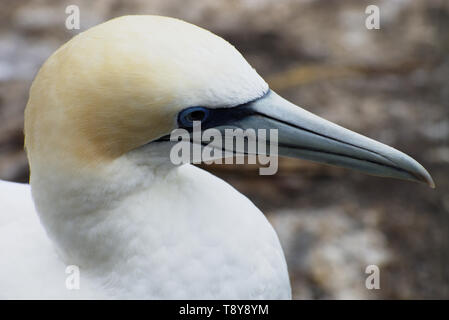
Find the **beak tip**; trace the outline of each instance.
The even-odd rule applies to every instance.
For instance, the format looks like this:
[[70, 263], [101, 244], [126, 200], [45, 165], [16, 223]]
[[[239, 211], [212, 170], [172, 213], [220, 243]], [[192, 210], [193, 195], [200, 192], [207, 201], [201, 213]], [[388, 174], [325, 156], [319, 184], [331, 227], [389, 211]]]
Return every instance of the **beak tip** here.
[[424, 171], [419, 173], [421, 174], [417, 177], [419, 181], [427, 184], [431, 189], [435, 189], [436, 187], [436, 186], [430, 174], [424, 169]]
[[433, 180], [429, 174], [429, 179], [426, 180], [428, 181], [426, 181], [428, 185], [431, 189], [435, 189], [436, 187], [436, 186]]

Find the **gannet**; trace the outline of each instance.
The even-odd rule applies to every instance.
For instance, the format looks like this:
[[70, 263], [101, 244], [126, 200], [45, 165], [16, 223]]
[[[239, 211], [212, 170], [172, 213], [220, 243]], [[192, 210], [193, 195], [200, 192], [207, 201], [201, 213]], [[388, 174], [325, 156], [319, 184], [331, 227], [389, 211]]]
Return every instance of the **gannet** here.
[[[165, 138], [176, 128], [188, 128], [195, 118], [206, 128], [277, 128], [279, 135], [279, 154], [350, 168], [370, 174], [424, 182], [433, 187], [433, 180], [424, 168], [410, 157], [392, 148], [329, 122], [287, 101], [274, 92], [233, 46], [221, 38], [197, 26], [172, 18], [157, 16], [124, 16], [106, 22], [77, 35], [56, 51], [43, 65], [32, 84], [25, 113], [25, 143], [30, 166], [30, 186], [0, 181], [0, 298], [66, 299], [89, 298], [112, 299], [291, 299], [291, 290], [285, 258], [276, 233], [261, 211], [249, 200], [224, 181], [191, 164], [173, 165], [168, 156], [174, 143]], [[67, 288], [67, 266], [79, 266], [79, 288]]]

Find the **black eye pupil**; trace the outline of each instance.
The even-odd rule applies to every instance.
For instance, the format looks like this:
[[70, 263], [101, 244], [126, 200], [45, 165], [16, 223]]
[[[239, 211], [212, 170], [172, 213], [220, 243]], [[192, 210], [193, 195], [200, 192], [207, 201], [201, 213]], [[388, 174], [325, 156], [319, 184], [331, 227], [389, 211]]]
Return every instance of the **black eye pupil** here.
[[186, 116], [187, 120], [192, 122], [195, 121], [199, 121], [203, 120], [205, 116], [205, 112], [200, 110], [197, 110], [190, 113]]
[[191, 107], [181, 111], [178, 116], [178, 120], [180, 127], [191, 128], [193, 127], [193, 123], [196, 121], [200, 121], [201, 123], [205, 122], [208, 118], [210, 113], [208, 109], [203, 107]]

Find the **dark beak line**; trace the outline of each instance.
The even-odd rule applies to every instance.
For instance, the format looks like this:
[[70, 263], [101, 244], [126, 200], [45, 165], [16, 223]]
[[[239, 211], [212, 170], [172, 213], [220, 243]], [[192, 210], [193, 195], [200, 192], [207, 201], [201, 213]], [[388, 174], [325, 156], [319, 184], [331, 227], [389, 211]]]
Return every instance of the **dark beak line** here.
[[[371, 163], [377, 165], [391, 168], [395, 170], [403, 172], [409, 174], [413, 176], [417, 179], [421, 181], [427, 181], [422, 177], [420, 177], [416, 175], [412, 172], [410, 172], [397, 166], [380, 163], [373, 160], [366, 159], [357, 157], [352, 155], [353, 156], [349, 156], [344, 154], [328, 151], [306, 147], [299, 146], [300, 149], [313, 152], [325, 154], [333, 155], [350, 159], [354, 159]], [[298, 146], [289, 145], [287, 144], [279, 144], [280, 147], [284, 147], [294, 149], [298, 149]], [[365, 150], [376, 154], [378, 153], [369, 150]], [[352, 144], [347, 144], [350, 145]]]
[[369, 152], [381, 157], [393, 164], [389, 165], [371, 160], [357, 157], [353, 155], [349, 156], [344, 154], [302, 146], [297, 146], [279, 143], [279, 146], [295, 149], [301, 148], [301, 149], [309, 151], [329, 154], [368, 162], [378, 165], [389, 167], [393, 169], [407, 173], [413, 176], [419, 180], [423, 180], [423, 177], [418, 176], [414, 173], [406, 170], [399, 167], [397, 163], [385, 156], [377, 152], [342, 140], [308, 129], [268, 115], [258, 112], [255, 113], [255, 114], [284, 124], [313, 134], [328, 139], [350, 146], [356, 148]]

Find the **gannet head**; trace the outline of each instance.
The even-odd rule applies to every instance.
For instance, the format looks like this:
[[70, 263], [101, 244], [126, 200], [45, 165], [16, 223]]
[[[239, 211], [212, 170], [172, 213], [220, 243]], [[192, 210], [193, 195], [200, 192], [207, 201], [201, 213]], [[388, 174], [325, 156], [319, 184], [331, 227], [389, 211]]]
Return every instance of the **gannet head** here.
[[199, 118], [207, 129], [213, 127], [223, 131], [227, 127], [279, 129], [279, 154], [348, 167], [372, 174], [426, 182], [433, 186], [432, 178], [423, 167], [410, 157], [392, 148], [324, 120], [288, 102], [269, 89], [264, 81], [233, 46], [221, 38], [201, 28], [176, 19], [154, 16], [126, 16], [106, 22], [76, 36], [53, 54], [40, 70], [32, 86], [25, 116], [26, 145], [32, 173], [40, 168], [56, 166], [76, 172], [79, 168], [97, 168], [137, 150], [145, 151], [145, 147], [171, 143], [163, 139], [174, 129], [190, 125], [180, 120], [180, 116], [200, 108]]
[[106, 22], [76, 36], [53, 54], [40, 70], [32, 86], [25, 116], [26, 145], [32, 168], [35, 162], [60, 161], [73, 161], [76, 165], [87, 166], [115, 159], [136, 148], [167, 134], [177, 126], [176, 117], [179, 111], [189, 106], [228, 107], [236, 106], [264, 95], [269, 87], [233, 46], [221, 38], [201, 28], [176, 19], [156, 16], [126, 16]]

